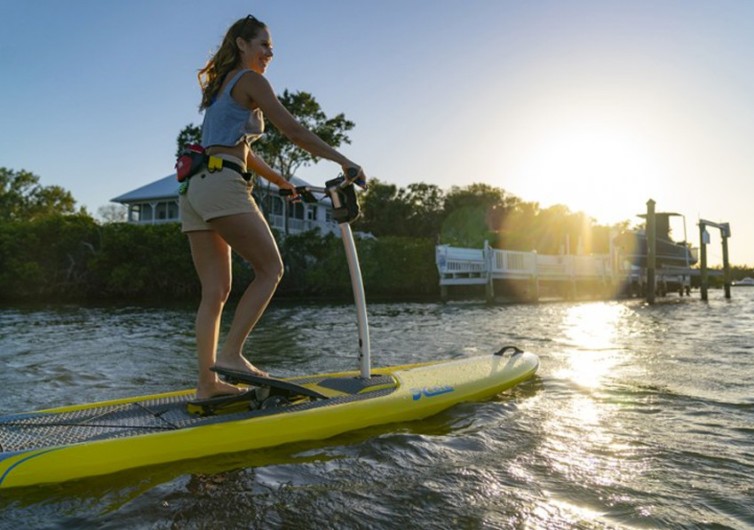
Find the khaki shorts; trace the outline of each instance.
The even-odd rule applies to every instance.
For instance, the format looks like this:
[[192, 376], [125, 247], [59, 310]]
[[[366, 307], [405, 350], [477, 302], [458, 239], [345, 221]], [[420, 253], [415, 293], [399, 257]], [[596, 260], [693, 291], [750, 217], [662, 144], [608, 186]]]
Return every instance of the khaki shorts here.
[[[205, 168], [189, 179], [187, 192], [179, 196], [179, 206], [183, 232], [209, 230], [213, 229], [209, 223], [213, 219], [221, 217], [243, 213], [251, 213], [259, 210], [251, 194], [253, 186], [235, 171], [225, 168], [219, 171], [211, 172]], [[215, 155], [242, 166], [244, 165], [238, 158], [227, 155]]]

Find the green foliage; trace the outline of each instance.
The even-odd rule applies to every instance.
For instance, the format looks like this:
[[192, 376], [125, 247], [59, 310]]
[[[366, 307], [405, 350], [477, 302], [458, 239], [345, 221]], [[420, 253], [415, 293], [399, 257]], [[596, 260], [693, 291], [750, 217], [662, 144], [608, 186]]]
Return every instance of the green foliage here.
[[199, 287], [192, 264], [187, 241], [176, 223], [144, 226], [116, 223], [99, 226], [88, 215], [52, 216], [28, 222], [0, 222], [0, 299], [17, 300], [119, 299], [178, 298], [198, 295]]
[[170, 223], [150, 225], [137, 225], [122, 223], [112, 223], [100, 227], [101, 240], [100, 245], [92, 262], [92, 278], [88, 295], [110, 298], [149, 298], [150, 296], [164, 298], [182, 298], [199, 292], [199, 286], [192, 264], [189, 246], [177, 223]]
[[316, 229], [306, 233], [286, 236], [281, 242], [280, 248], [285, 266], [285, 274], [279, 288], [280, 294], [326, 295], [331, 296], [338, 292], [348, 280], [348, 273], [343, 252], [342, 241], [331, 234], [322, 237]]
[[[178, 224], [137, 225], [122, 223], [98, 224], [87, 215], [49, 217], [29, 222], [0, 222], [0, 300], [149, 300], [198, 299], [200, 286], [193, 267], [188, 243]], [[374, 297], [411, 297], [437, 294], [437, 274], [434, 262], [434, 240], [388, 236], [379, 240], [365, 239], [357, 241], [367, 295]], [[277, 294], [290, 297], [321, 296], [350, 299], [352, 291], [342, 240], [332, 235], [322, 237], [316, 232], [286, 237], [279, 243], [287, 270]], [[247, 263], [234, 256], [232, 297], [240, 296], [254, 277]]]
[[185, 147], [192, 144], [201, 144], [201, 127], [193, 124], [189, 124], [180, 131], [176, 141], [177, 142], [176, 159]]
[[90, 277], [89, 264], [94, 255], [98, 239], [97, 226], [88, 215], [70, 216], [49, 216], [27, 222], [12, 221], [0, 223], [0, 292], [4, 298], [45, 298], [49, 296], [66, 296], [86, 291]]
[[59, 186], [40, 186], [39, 177], [30, 172], [23, 170], [17, 172], [4, 167], [0, 167], [0, 221], [18, 221], [39, 219], [46, 216], [71, 214], [75, 213], [75, 201], [70, 193]]
[[507, 250], [536, 251], [543, 254], [559, 254], [567, 249], [573, 254], [580, 252], [586, 254], [608, 254], [611, 229], [624, 228], [627, 223], [620, 223], [612, 227], [599, 225], [582, 212], [571, 212], [565, 205], [556, 205], [541, 210], [538, 203], [525, 202], [514, 196], [508, 195], [504, 190], [484, 184], [473, 184], [465, 188], [453, 187], [445, 198], [443, 222], [440, 231], [440, 243], [463, 247], [481, 248], [486, 240], [493, 247]]
[[482, 183], [475, 183], [463, 188], [453, 186], [445, 198], [443, 208], [443, 219], [440, 231], [440, 242], [456, 246], [481, 248], [486, 240], [494, 245], [498, 238], [497, 233], [507, 213], [520, 202], [517, 198], [508, 196], [504, 190]]
[[[309, 93], [300, 91], [293, 93], [285, 90], [279, 99], [292, 115], [308, 129], [316, 134], [327, 143], [336, 148], [345, 143], [351, 143], [346, 133], [354, 127], [354, 123], [346, 119], [343, 113], [338, 114], [332, 118], [328, 118], [315, 98]], [[267, 120], [265, 134], [254, 146], [254, 151], [279, 171], [287, 178], [293, 176], [298, 168], [318, 161], [317, 157], [298, 147], [289, 140], [271, 123]]]
[[362, 271], [367, 295], [394, 298], [420, 296], [436, 296], [438, 292], [439, 279], [435, 261], [435, 240], [426, 238], [392, 237], [385, 237], [378, 240], [370, 239], [361, 240], [357, 248], [362, 262]]
[[483, 248], [485, 240], [493, 244], [496, 239], [496, 234], [488, 229], [486, 218], [486, 208], [481, 205], [468, 205], [452, 211], [446, 217], [441, 230], [440, 239], [442, 243], [460, 247], [479, 248]]
[[[423, 238], [388, 237], [378, 239], [357, 239], [356, 243], [366, 294], [371, 297], [411, 297], [437, 295], [438, 275], [434, 261], [434, 240]], [[323, 238], [315, 231], [286, 237], [280, 246], [286, 268], [286, 272], [278, 292], [282, 295], [343, 297], [350, 298], [352, 294], [349, 271], [342, 240], [330, 234]]]
[[444, 194], [438, 186], [422, 183], [411, 184], [406, 188], [399, 188], [393, 184], [384, 183], [376, 179], [370, 179], [368, 190], [359, 196], [362, 215], [355, 225], [358, 230], [372, 234], [377, 237], [389, 236], [429, 238], [436, 239], [442, 219]]
[[489, 209], [499, 205], [505, 205], [506, 199], [506, 194], [504, 190], [482, 183], [475, 183], [463, 188], [457, 186], [453, 186], [447, 195], [444, 202], [444, 207], [446, 214], [468, 207]]

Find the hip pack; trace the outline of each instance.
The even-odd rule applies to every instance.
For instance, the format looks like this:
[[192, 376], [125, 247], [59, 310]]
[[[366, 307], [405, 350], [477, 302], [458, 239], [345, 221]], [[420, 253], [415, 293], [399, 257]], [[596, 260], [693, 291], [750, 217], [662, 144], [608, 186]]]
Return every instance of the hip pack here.
[[202, 166], [207, 162], [208, 156], [205, 151], [205, 148], [197, 144], [191, 144], [184, 147], [179, 154], [175, 165], [177, 182], [183, 182], [201, 170]]

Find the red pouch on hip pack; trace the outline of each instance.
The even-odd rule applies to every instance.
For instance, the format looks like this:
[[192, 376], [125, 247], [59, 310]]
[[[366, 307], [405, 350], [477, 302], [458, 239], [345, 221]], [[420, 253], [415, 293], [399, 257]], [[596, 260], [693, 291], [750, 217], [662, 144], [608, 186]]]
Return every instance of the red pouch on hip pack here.
[[176, 172], [176, 177], [178, 182], [182, 182], [197, 173], [206, 162], [207, 156], [203, 146], [196, 144], [192, 144], [184, 147], [179, 155], [175, 166]]

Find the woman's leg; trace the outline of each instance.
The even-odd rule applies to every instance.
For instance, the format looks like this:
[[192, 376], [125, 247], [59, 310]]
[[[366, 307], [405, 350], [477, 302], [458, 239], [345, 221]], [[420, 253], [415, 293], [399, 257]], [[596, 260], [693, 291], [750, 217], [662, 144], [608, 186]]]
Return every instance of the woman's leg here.
[[255, 278], [245, 291], [237, 306], [233, 320], [223, 346], [217, 356], [217, 365], [224, 367], [264, 375], [268, 375], [255, 367], [243, 357], [242, 352], [244, 342], [262, 315], [274, 293], [283, 273], [283, 264], [277, 246], [267, 223], [259, 210], [253, 212], [229, 216], [213, 220], [209, 223], [225, 241], [243, 258], [251, 264], [255, 274]]
[[231, 281], [231, 272], [230, 249], [226, 242], [213, 230], [188, 232], [193, 261], [201, 283], [202, 292], [200, 305], [196, 317], [196, 339], [198, 359], [198, 375], [197, 398], [202, 399], [225, 393], [240, 392], [238, 388], [219, 381], [217, 374], [209, 369], [215, 362], [222, 311], [230, 291]]

